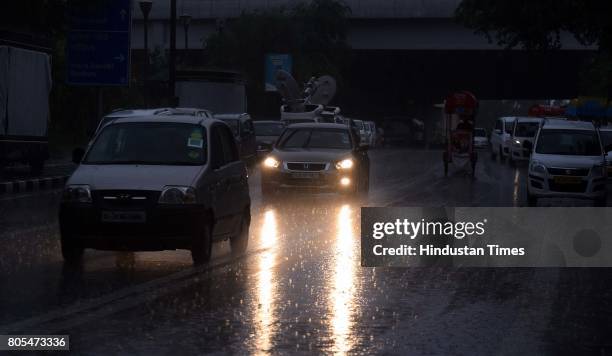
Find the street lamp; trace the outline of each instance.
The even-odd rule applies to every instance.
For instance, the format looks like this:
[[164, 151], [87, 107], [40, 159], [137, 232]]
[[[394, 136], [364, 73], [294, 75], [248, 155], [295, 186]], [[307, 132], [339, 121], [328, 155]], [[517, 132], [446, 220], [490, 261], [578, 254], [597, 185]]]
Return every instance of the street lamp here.
[[192, 18], [190, 15], [184, 13], [180, 16], [180, 20], [182, 21], [184, 29], [184, 36], [185, 46], [185, 50], [188, 50], [188, 33], [190, 22]]
[[149, 69], [149, 62], [148, 39], [148, 18], [150, 11], [152, 7], [152, 0], [140, 0], [139, 5], [143, 16], [144, 32], [144, 46], [145, 64], [143, 80], [144, 84], [144, 95], [145, 107], [148, 107], [148, 91]]

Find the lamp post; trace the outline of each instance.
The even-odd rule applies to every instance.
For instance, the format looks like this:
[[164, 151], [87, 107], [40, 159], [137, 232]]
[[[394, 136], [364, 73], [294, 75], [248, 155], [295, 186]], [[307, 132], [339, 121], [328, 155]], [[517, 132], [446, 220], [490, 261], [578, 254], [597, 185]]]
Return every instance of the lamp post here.
[[192, 18], [190, 15], [184, 13], [180, 16], [180, 20], [182, 21], [184, 29], [184, 40], [185, 44], [184, 46], [185, 50], [188, 50], [188, 34], [190, 22]]
[[144, 50], [145, 62], [143, 79], [144, 85], [144, 99], [145, 107], [148, 107], [148, 92], [149, 70], [149, 62], [148, 39], [148, 18], [150, 11], [152, 7], [152, 0], [140, 0], [139, 5], [143, 16], [144, 34]]

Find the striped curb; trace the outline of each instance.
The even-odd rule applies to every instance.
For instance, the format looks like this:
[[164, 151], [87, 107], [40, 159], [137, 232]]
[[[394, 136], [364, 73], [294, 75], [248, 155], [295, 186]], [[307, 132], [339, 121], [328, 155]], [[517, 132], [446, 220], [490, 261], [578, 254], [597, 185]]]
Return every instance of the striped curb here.
[[33, 192], [41, 190], [57, 188], [63, 187], [69, 177], [70, 176], [58, 176], [20, 180], [5, 182], [0, 182], [0, 195], [5, 194], [31, 192]]

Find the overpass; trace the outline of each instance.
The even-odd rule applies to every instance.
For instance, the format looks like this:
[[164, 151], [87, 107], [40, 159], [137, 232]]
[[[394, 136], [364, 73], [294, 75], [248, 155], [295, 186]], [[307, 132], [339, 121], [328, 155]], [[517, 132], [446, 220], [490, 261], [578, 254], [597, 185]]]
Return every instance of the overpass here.
[[[582, 47], [571, 35], [563, 35], [562, 50], [543, 53], [534, 53], [521, 50], [506, 50], [454, 22], [453, 14], [461, 0], [345, 0], [351, 11], [347, 41], [352, 48], [351, 63], [345, 70], [346, 86], [341, 89], [338, 98], [339, 103], [361, 106], [359, 110], [371, 111], [373, 106], [384, 106], [393, 111], [402, 111], [408, 101], [437, 102], [450, 91], [457, 89], [470, 89], [481, 99], [533, 99], [570, 98], [578, 95], [579, 72], [583, 65], [593, 54], [593, 48]], [[192, 17], [188, 32], [190, 51], [206, 48], [206, 38], [243, 12], [296, 4], [297, 0], [177, 0], [177, 15], [186, 14]], [[155, 0], [150, 14], [149, 35], [149, 48], [169, 48], [169, 0]], [[143, 48], [143, 21], [137, 1], [134, 1], [132, 47], [137, 51]], [[184, 50], [184, 31], [179, 19], [177, 23], [177, 49]]]

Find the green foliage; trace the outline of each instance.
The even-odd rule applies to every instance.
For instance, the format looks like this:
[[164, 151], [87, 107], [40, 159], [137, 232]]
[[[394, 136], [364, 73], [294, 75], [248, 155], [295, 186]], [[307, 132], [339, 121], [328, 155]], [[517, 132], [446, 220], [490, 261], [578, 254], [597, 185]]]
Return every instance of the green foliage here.
[[463, 0], [455, 13], [457, 20], [464, 25], [487, 37], [490, 42], [494, 40], [500, 45], [507, 48], [521, 47], [530, 50], [557, 49], [561, 47], [561, 38], [563, 33], [571, 33], [582, 45], [596, 45], [599, 49], [599, 53], [582, 71], [581, 92], [586, 95], [612, 97], [612, 0], [594, 0], [590, 1], [576, 0], [499, 0], [495, 1], [483, 0]]
[[455, 14], [458, 21], [469, 28], [473, 29], [478, 33], [484, 34], [491, 42], [494, 38], [499, 45], [510, 48], [521, 47], [528, 49], [542, 49], [559, 48], [561, 44], [560, 37], [563, 32], [568, 32], [574, 35], [583, 45], [596, 45], [605, 49], [612, 49], [611, 35], [612, 27], [612, 2], [608, 0], [595, 0], [591, 1], [573, 0], [499, 0], [495, 1], [481, 0], [463, 0], [457, 9]]
[[210, 65], [240, 70], [246, 75], [250, 89], [263, 91], [264, 83], [264, 58], [266, 53], [288, 53], [293, 55], [294, 63], [294, 75], [301, 80], [306, 80], [314, 75], [327, 74], [338, 76], [340, 72], [339, 63], [342, 63], [347, 50], [346, 37], [350, 8], [341, 2], [333, 0], [315, 0], [298, 4], [292, 8], [282, 7], [241, 14], [238, 18], [229, 22], [226, 27], [206, 40], [206, 46], [210, 54]]

